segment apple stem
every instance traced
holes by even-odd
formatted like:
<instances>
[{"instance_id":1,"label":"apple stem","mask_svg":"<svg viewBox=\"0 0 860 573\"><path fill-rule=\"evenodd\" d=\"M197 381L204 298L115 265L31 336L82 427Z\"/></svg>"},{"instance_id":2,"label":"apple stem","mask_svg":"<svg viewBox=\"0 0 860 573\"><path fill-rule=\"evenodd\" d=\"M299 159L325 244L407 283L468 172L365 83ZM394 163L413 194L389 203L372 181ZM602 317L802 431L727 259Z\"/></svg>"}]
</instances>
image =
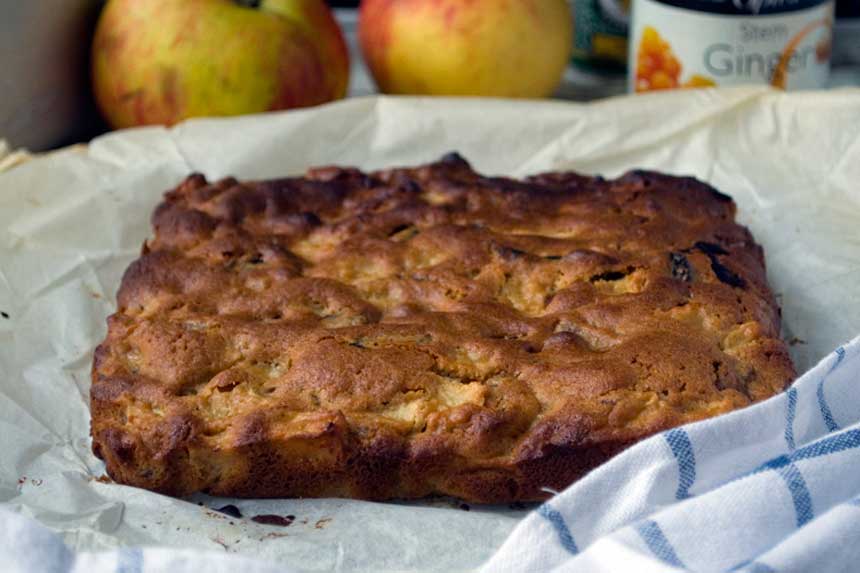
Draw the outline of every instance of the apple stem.
<instances>
[{"instance_id":1,"label":"apple stem","mask_svg":"<svg viewBox=\"0 0 860 573\"><path fill-rule=\"evenodd\" d=\"M261 0L233 0L237 3L243 6L250 8L257 8L261 5Z\"/></svg>"}]
</instances>

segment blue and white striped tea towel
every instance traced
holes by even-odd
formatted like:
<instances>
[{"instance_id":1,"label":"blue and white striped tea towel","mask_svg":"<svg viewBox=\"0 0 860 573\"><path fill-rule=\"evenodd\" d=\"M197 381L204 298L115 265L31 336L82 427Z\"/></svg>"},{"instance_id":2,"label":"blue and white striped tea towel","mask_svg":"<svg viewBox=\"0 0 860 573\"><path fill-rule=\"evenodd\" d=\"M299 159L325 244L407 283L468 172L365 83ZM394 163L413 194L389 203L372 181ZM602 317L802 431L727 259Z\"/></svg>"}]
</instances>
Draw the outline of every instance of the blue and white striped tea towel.
<instances>
[{"instance_id":1,"label":"blue and white striped tea towel","mask_svg":"<svg viewBox=\"0 0 860 573\"><path fill-rule=\"evenodd\" d=\"M796 381L788 391L763 403L710 420L667 431L633 447L550 500L521 522L497 553L484 567L483 572L609 572L736 571L752 573L785 572L860 572L860 336L833 353Z\"/></svg>"}]
</instances>

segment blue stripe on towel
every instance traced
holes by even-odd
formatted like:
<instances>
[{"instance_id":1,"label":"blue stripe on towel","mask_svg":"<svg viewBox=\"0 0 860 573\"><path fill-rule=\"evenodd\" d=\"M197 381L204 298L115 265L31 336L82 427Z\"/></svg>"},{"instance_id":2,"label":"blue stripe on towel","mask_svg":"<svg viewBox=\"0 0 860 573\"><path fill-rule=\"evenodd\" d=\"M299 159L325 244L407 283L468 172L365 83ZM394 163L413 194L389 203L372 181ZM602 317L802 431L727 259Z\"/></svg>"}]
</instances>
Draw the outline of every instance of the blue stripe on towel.
<instances>
[{"instance_id":1,"label":"blue stripe on towel","mask_svg":"<svg viewBox=\"0 0 860 573\"><path fill-rule=\"evenodd\" d=\"M567 526L561 513L551 507L547 502L537 508L537 513L546 519L552 526L555 530L559 538L559 542L570 554L578 554L578 548L572 535Z\"/></svg>"},{"instance_id":2,"label":"blue stripe on towel","mask_svg":"<svg viewBox=\"0 0 860 573\"><path fill-rule=\"evenodd\" d=\"M836 348L837 359L826 375L819 381L816 393L820 410L828 431L832 432L838 430L839 427L834 418L825 397L824 390L824 386L827 379L843 361L846 353L843 347Z\"/></svg>"},{"instance_id":3,"label":"blue stripe on towel","mask_svg":"<svg viewBox=\"0 0 860 573\"><path fill-rule=\"evenodd\" d=\"M810 493L803 477L795 463L800 460L811 459L860 447L860 429L853 429L827 437L789 453L772 459L752 471L749 475L771 470L777 471L784 480L790 491L796 511L797 526L800 527L809 522L814 516Z\"/></svg>"},{"instance_id":4,"label":"blue stripe on towel","mask_svg":"<svg viewBox=\"0 0 860 573\"><path fill-rule=\"evenodd\" d=\"M809 522L814 516L810 493L803 477L795 463L800 460L811 459L855 448L860 447L860 429L852 429L835 435L829 436L794 451L788 454L779 456L770 460L748 474L749 475L769 470L776 470L784 480L790 491L796 511L797 526L800 527Z\"/></svg>"},{"instance_id":5,"label":"blue stripe on towel","mask_svg":"<svg viewBox=\"0 0 860 573\"><path fill-rule=\"evenodd\" d=\"M139 548L124 548L119 550L117 560L116 573L141 573L143 564L143 551Z\"/></svg>"},{"instance_id":6,"label":"blue stripe on towel","mask_svg":"<svg viewBox=\"0 0 860 573\"><path fill-rule=\"evenodd\" d=\"M782 477L786 484L792 497L796 515L796 523L798 528L803 526L810 521L814 517L810 492L804 479L798 467L794 464L790 464L777 469L778 473Z\"/></svg>"},{"instance_id":7,"label":"blue stripe on towel","mask_svg":"<svg viewBox=\"0 0 860 573\"><path fill-rule=\"evenodd\" d=\"M846 355L846 350L841 346L834 351L837 355L837 360L835 364L831 368L828 373L829 374L833 372L843 361Z\"/></svg>"},{"instance_id":8,"label":"blue stripe on towel","mask_svg":"<svg viewBox=\"0 0 860 573\"><path fill-rule=\"evenodd\" d=\"M764 563L746 560L727 570L730 572L759 573L776 573L774 569Z\"/></svg>"},{"instance_id":9,"label":"blue stripe on towel","mask_svg":"<svg viewBox=\"0 0 860 573\"><path fill-rule=\"evenodd\" d=\"M775 470L801 460L814 458L860 447L860 429L852 429L834 435L828 436L818 441L798 449L788 454L779 456L768 461L751 472L752 474L762 472L771 469Z\"/></svg>"},{"instance_id":10,"label":"blue stripe on towel","mask_svg":"<svg viewBox=\"0 0 860 573\"><path fill-rule=\"evenodd\" d=\"M665 563L678 568L685 568L671 544L662 531L658 523L652 520L648 520L637 525L636 530L645 543L655 556Z\"/></svg>"},{"instance_id":11,"label":"blue stripe on towel","mask_svg":"<svg viewBox=\"0 0 860 573\"><path fill-rule=\"evenodd\" d=\"M832 432L838 430L838 426L826 401L824 393L824 383L827 377L820 379L816 392L820 411L828 431Z\"/></svg>"},{"instance_id":12,"label":"blue stripe on towel","mask_svg":"<svg viewBox=\"0 0 860 573\"><path fill-rule=\"evenodd\" d=\"M789 450L793 451L796 447L794 435L794 422L796 414L797 394L797 389L793 387L787 391L787 402L785 435L785 439Z\"/></svg>"},{"instance_id":13,"label":"blue stripe on towel","mask_svg":"<svg viewBox=\"0 0 860 573\"><path fill-rule=\"evenodd\" d=\"M680 500L685 499L690 497L689 489L693 484L696 478L696 462L691 442L688 435L684 429L676 428L664 434L665 439L670 447L672 452L677 460L679 473L678 484L676 495L676 499Z\"/></svg>"}]
</instances>

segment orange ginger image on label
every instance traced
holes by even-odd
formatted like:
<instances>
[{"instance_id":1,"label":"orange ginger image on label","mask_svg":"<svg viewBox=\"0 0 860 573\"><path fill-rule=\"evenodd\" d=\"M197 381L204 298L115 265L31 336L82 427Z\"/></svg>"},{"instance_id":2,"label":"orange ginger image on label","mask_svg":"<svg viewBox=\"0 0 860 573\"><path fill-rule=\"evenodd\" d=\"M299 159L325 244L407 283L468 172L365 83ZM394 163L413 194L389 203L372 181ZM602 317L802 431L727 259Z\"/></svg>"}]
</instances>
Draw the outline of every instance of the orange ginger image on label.
<instances>
[{"instance_id":1,"label":"orange ginger image on label","mask_svg":"<svg viewBox=\"0 0 860 573\"><path fill-rule=\"evenodd\" d=\"M710 78L696 74L690 76L686 82L682 84L680 78L682 70L682 65L675 55L669 43L660 36L656 29L651 26L645 26L643 30L637 55L635 85L635 90L639 92L684 87L706 87L715 86L716 82Z\"/></svg>"},{"instance_id":2,"label":"orange ginger image on label","mask_svg":"<svg viewBox=\"0 0 860 573\"><path fill-rule=\"evenodd\" d=\"M816 45L815 50L816 60L820 63L825 62L830 58L832 47L832 21L828 18L813 22L809 24L799 31L788 43L785 47L778 63L772 74L770 85L784 90L787 86L788 76L788 72L791 60L804 38L814 31L818 28L824 28L826 32Z\"/></svg>"}]
</instances>

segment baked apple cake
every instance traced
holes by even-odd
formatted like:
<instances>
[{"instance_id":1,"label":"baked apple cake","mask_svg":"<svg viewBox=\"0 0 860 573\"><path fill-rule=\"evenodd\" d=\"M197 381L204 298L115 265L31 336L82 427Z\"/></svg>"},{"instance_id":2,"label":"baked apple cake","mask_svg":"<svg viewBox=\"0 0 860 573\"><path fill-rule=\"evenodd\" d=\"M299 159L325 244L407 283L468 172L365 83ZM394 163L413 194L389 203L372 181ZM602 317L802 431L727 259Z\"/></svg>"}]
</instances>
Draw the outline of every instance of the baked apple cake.
<instances>
[{"instance_id":1,"label":"baked apple cake","mask_svg":"<svg viewBox=\"0 0 860 573\"><path fill-rule=\"evenodd\" d=\"M115 481L173 495L197 492L240 497L337 496L379 500L443 494L483 503L541 500L635 442L662 430L736 409L780 393L795 374L784 343L779 338L780 311L766 282L763 252L746 228L734 223L735 205L731 199L696 179L636 170L611 180L568 172L540 174L523 180L481 176L461 157L453 153L430 165L366 173L347 167L312 168L305 177L243 183L231 178L212 183L196 173L167 194L153 215L154 235L124 275L106 338L95 353L91 395L93 448Z\"/></svg>"}]
</instances>

